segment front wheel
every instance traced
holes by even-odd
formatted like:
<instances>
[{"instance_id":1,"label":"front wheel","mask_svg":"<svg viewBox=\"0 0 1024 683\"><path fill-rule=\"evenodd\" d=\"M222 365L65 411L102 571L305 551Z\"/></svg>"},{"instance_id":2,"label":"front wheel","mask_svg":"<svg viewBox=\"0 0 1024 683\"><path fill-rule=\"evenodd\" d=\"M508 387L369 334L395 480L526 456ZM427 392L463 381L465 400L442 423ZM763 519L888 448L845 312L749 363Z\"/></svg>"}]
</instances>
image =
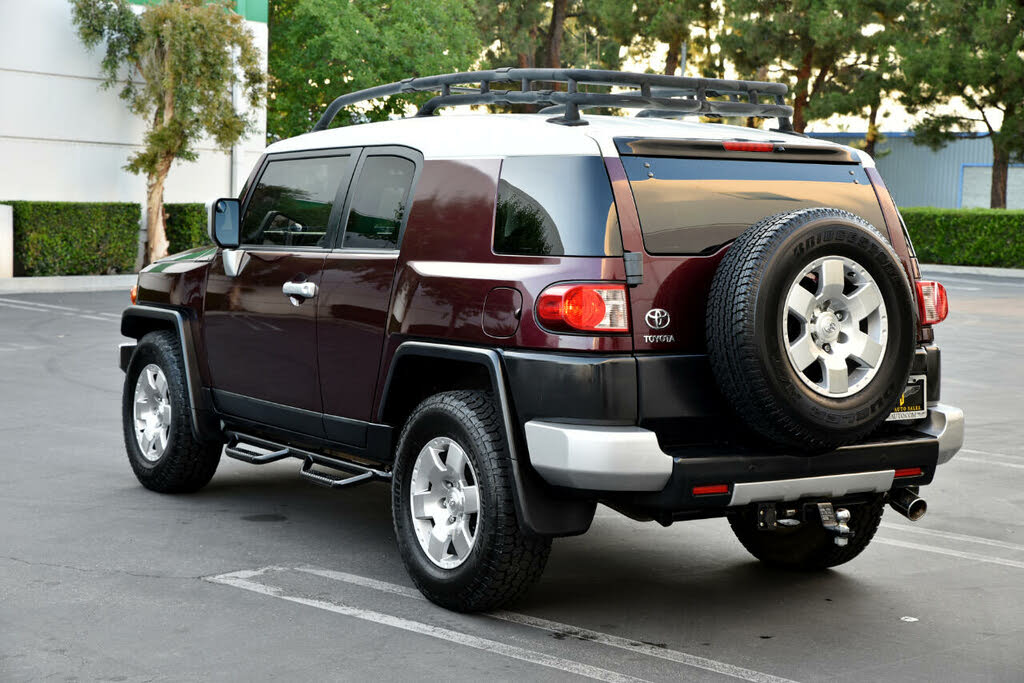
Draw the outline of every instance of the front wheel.
<instances>
[{"instance_id":1,"label":"front wheel","mask_svg":"<svg viewBox=\"0 0 1024 683\"><path fill-rule=\"evenodd\" d=\"M198 491L210 481L219 463L223 444L200 442L194 436L183 361L179 344L175 335L167 331L156 331L145 335L139 342L127 370L122 398L122 416L125 445L130 463L137 478L144 487L161 493L184 493Z\"/></svg>"},{"instance_id":2,"label":"front wheel","mask_svg":"<svg viewBox=\"0 0 1024 683\"><path fill-rule=\"evenodd\" d=\"M423 401L408 419L399 440L393 482L393 520L400 553L412 580L428 599L451 610L470 612L494 609L518 598L541 576L550 551L551 540L524 532L517 521L511 467L501 416L488 392L463 390L436 394Z\"/></svg>"},{"instance_id":3,"label":"front wheel","mask_svg":"<svg viewBox=\"0 0 1024 683\"><path fill-rule=\"evenodd\" d=\"M820 570L844 564L858 555L866 548L878 529L884 510L884 496L877 496L865 504L844 506L851 511L850 527L854 534L845 547L834 544L834 534L813 520L804 521L795 527L784 527L771 531L758 530L755 509L751 507L729 516L729 522L738 540L752 555L765 564L781 568L808 571Z\"/></svg>"}]
</instances>

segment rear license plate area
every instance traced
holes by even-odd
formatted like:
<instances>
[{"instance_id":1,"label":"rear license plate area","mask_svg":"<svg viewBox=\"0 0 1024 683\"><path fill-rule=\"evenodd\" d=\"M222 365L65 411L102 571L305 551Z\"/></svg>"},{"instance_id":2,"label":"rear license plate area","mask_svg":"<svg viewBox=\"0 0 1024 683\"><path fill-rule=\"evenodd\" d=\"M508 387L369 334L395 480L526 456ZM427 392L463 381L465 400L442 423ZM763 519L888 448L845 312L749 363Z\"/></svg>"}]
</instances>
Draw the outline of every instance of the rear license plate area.
<instances>
[{"instance_id":1,"label":"rear license plate area","mask_svg":"<svg viewBox=\"0 0 1024 683\"><path fill-rule=\"evenodd\" d=\"M926 395L926 375L911 375L897 405L885 421L902 421L919 419L927 416Z\"/></svg>"}]
</instances>

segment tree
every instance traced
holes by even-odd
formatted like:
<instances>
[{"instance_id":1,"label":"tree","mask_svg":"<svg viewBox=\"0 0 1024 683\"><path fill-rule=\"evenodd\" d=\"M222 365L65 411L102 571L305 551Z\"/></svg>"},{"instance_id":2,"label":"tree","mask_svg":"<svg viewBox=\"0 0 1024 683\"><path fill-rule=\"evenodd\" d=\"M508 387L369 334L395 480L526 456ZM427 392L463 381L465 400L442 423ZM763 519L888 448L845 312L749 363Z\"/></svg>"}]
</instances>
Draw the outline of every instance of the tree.
<instances>
[{"instance_id":1,"label":"tree","mask_svg":"<svg viewBox=\"0 0 1024 683\"><path fill-rule=\"evenodd\" d=\"M269 72L272 78L268 108L268 136L272 141L308 132L328 105L337 95L417 76L468 70L476 63L484 47L472 10L463 0L394 0L386 3L373 0L270 0ZM381 120L403 112L408 104L423 101L423 96L389 98L347 108L334 120L340 124L369 120Z\"/></svg>"},{"instance_id":2,"label":"tree","mask_svg":"<svg viewBox=\"0 0 1024 683\"><path fill-rule=\"evenodd\" d=\"M174 160L195 161L195 143L206 134L225 150L252 129L252 119L237 112L232 101L232 89L239 82L251 107L260 106L265 78L260 63L260 55L242 18L231 10L233 3L228 0L166 0L136 14L125 0L71 0L73 20L83 43L90 49L105 42L105 50L101 65L105 89L121 83L120 95L131 111L149 121L142 150L130 156L125 170L147 177L147 263L168 255L163 205L163 188Z\"/></svg>"},{"instance_id":3,"label":"tree","mask_svg":"<svg viewBox=\"0 0 1024 683\"><path fill-rule=\"evenodd\" d=\"M793 128L803 133L809 120L827 117L834 112L827 106L816 106L824 93L860 88L860 96L871 95L876 84L850 77L868 72L866 60L871 52L872 35L866 29L882 21L886 2L834 0L730 0L726 3L725 22L728 30L721 38L722 48L744 76L755 77L760 69L768 67L767 76L777 71L789 80L794 97Z\"/></svg>"},{"instance_id":4,"label":"tree","mask_svg":"<svg viewBox=\"0 0 1024 683\"><path fill-rule=\"evenodd\" d=\"M1006 208L1008 166L1011 160L1024 160L1024 5L1018 0L982 0L976 3L957 0L930 0L914 3L908 8L907 37L901 44L902 67L906 84L901 100L912 113L923 112L925 117L915 128L915 142L940 149L960 132L974 131L980 123L991 142L993 150L990 208ZM942 110L959 101L967 105L970 115Z\"/></svg>"}]
</instances>

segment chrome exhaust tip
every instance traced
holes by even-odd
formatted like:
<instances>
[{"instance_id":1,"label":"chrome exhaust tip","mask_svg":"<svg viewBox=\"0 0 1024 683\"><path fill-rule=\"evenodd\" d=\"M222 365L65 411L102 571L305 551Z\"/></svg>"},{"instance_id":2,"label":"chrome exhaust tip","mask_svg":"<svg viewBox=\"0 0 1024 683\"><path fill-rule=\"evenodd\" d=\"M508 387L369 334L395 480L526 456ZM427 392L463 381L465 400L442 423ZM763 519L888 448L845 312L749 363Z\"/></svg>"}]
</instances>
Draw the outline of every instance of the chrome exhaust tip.
<instances>
[{"instance_id":1,"label":"chrome exhaust tip","mask_svg":"<svg viewBox=\"0 0 1024 683\"><path fill-rule=\"evenodd\" d=\"M918 521L927 513L927 505L926 501L907 488L898 488L890 491L889 500L889 506L907 518L912 521Z\"/></svg>"}]
</instances>

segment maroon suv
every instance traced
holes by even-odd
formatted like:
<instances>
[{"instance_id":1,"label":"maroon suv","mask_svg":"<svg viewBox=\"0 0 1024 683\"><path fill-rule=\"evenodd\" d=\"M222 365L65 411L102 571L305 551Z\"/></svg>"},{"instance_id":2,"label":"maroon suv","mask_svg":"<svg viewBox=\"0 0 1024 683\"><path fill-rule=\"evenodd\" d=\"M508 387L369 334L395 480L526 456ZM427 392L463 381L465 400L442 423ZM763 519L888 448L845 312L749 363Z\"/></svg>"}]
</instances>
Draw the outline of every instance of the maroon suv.
<instances>
[{"instance_id":1,"label":"maroon suv","mask_svg":"<svg viewBox=\"0 0 1024 683\"><path fill-rule=\"evenodd\" d=\"M270 145L237 199L220 199L211 206L211 246L172 256L143 270L121 331L138 342L122 345L124 439L131 464L142 485L159 492L196 492L212 478L222 453L256 465L298 457L304 478L335 489L373 481L391 482L395 533L412 580L432 601L457 610L488 610L517 597L540 577L554 537L586 532L599 502L635 519L661 522L725 516L744 547L765 563L803 569L836 566L861 553L878 527L885 502L914 520L927 508L917 492L963 444L963 411L939 403L940 366L931 326L946 317L945 290L920 275L902 220L870 157L861 152L792 133L782 85L580 70L507 69L413 79L337 98L312 133ZM371 97L435 91L413 118L329 129L340 108ZM681 120L692 115L778 118L779 129L766 130ZM537 113L430 116L450 105L527 105ZM637 116L580 115L594 108L642 109Z\"/></svg>"}]
</instances>

